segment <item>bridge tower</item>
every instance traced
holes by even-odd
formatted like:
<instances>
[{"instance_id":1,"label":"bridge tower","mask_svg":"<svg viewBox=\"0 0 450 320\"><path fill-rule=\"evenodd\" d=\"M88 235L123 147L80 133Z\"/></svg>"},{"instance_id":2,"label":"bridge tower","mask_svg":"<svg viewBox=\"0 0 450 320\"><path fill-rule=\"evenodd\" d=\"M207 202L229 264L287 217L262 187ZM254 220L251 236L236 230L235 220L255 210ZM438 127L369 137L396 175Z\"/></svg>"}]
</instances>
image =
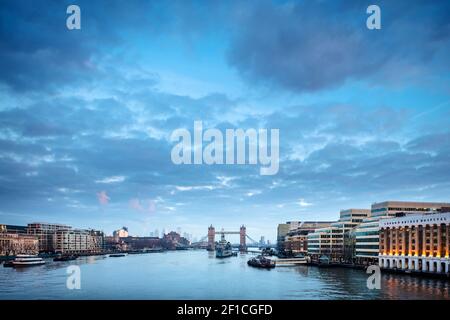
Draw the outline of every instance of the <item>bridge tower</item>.
<instances>
[{"instance_id":1,"label":"bridge tower","mask_svg":"<svg viewBox=\"0 0 450 320\"><path fill-rule=\"evenodd\" d=\"M208 246L207 250L212 251L216 250L215 249L215 229L211 224L209 228L208 226Z\"/></svg>"},{"instance_id":2,"label":"bridge tower","mask_svg":"<svg viewBox=\"0 0 450 320\"><path fill-rule=\"evenodd\" d=\"M240 237L240 251L245 251L247 250L246 243L246 228L243 224L240 228L240 233L239 231Z\"/></svg>"}]
</instances>

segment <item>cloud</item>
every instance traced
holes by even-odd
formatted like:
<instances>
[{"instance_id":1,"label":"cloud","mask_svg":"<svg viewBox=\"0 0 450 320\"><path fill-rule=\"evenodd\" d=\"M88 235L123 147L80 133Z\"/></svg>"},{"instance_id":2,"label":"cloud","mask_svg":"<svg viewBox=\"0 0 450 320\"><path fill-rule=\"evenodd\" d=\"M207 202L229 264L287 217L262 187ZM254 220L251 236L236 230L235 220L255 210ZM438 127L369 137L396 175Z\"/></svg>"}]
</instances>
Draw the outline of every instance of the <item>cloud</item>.
<instances>
[{"instance_id":1,"label":"cloud","mask_svg":"<svg viewBox=\"0 0 450 320\"><path fill-rule=\"evenodd\" d=\"M254 190L247 192L245 195L248 197L253 197L253 196L261 194L263 192L260 190Z\"/></svg>"},{"instance_id":2,"label":"cloud","mask_svg":"<svg viewBox=\"0 0 450 320\"><path fill-rule=\"evenodd\" d=\"M0 48L0 200L2 212L24 212L37 218L113 230L122 224L123 214L159 212L188 220L201 225L209 223L226 226L234 221L255 225L263 217L267 234L274 232L276 223L297 218L302 209L319 219L337 216L339 208L347 206L369 206L371 202L392 199L447 200L450 186L450 133L445 121L449 116L448 102L448 78L441 78L440 86L428 82L427 74L438 77L448 70L448 25L443 17L449 4L420 2L406 9L405 2L380 2L383 20L381 34L365 30L365 4L360 2L228 2L215 8L202 2L192 6L183 2L113 2L108 6L80 1L84 18L81 34L67 34L64 25L65 6L52 1L41 14L35 14L36 7L20 1L6 1L1 12ZM280 128L280 172L275 177L261 177L256 167L235 165L211 166L175 166L170 159L170 133L176 128L192 128L193 121L201 119L210 128ZM183 74L187 80L205 82L204 74L226 85L233 70L223 60L228 46L228 62L250 83L244 84L232 77L231 94L206 90L204 95L174 92L163 88L157 68L160 64ZM268 83L302 93L342 86L339 96L329 94L293 95L286 99L280 96L280 90L273 90L261 99L253 97L255 90L260 93L260 83ZM341 85L350 81L375 82L384 76L383 88L368 96ZM174 39L170 44L186 41L187 51L161 49L161 39ZM391 86L403 73L409 90L396 92ZM151 221L160 229L172 222L154 214ZM108 218L99 219L98 204L108 205ZM416 87L418 77L428 84ZM234 86L246 88L243 96ZM209 14L205 20L199 19L206 10ZM150 58L147 53L156 48L155 55Z\"/></svg>"},{"instance_id":3,"label":"cloud","mask_svg":"<svg viewBox=\"0 0 450 320\"><path fill-rule=\"evenodd\" d=\"M94 181L97 183L103 184L118 183L125 181L126 178L123 176L110 176L112 177L108 177L98 180Z\"/></svg>"},{"instance_id":4,"label":"cloud","mask_svg":"<svg viewBox=\"0 0 450 320\"><path fill-rule=\"evenodd\" d=\"M229 50L228 60L247 81L263 84L272 84L297 92L308 92L337 87L353 80L362 80L379 85L413 79L420 82L432 74L444 75L448 73L450 63L450 35L447 14L450 10L450 2L444 0L431 3L424 1L416 1L413 6L409 1L377 1L381 9L382 29L374 31L366 29L366 8L372 3L365 1L307 1L299 2L291 1L283 2L263 1L245 11L240 16L239 26L246 26L237 32Z\"/></svg>"},{"instance_id":5,"label":"cloud","mask_svg":"<svg viewBox=\"0 0 450 320\"><path fill-rule=\"evenodd\" d=\"M220 184L224 187L229 187L231 186L230 182L234 180L238 179L238 177L219 176L217 178L220 182Z\"/></svg>"},{"instance_id":6,"label":"cloud","mask_svg":"<svg viewBox=\"0 0 450 320\"><path fill-rule=\"evenodd\" d=\"M176 190L179 191L183 191L200 190L214 190L215 188L214 186L210 185L207 185L203 186L175 186Z\"/></svg>"},{"instance_id":7,"label":"cloud","mask_svg":"<svg viewBox=\"0 0 450 320\"><path fill-rule=\"evenodd\" d=\"M298 205L302 207L308 207L313 205L313 204L306 201L305 199L301 198L300 198L298 202Z\"/></svg>"}]
</instances>

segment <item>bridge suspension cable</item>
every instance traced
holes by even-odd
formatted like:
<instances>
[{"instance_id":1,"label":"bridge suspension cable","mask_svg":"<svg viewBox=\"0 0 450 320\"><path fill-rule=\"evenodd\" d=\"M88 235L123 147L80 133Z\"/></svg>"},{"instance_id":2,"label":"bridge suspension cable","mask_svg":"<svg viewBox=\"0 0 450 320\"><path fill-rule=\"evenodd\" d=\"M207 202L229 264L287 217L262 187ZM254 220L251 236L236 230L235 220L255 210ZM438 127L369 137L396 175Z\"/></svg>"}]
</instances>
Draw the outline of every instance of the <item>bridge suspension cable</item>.
<instances>
[{"instance_id":1,"label":"bridge suspension cable","mask_svg":"<svg viewBox=\"0 0 450 320\"><path fill-rule=\"evenodd\" d=\"M247 238L252 242L254 243L252 244L258 244L258 242L253 239L248 235L246 235Z\"/></svg>"}]
</instances>

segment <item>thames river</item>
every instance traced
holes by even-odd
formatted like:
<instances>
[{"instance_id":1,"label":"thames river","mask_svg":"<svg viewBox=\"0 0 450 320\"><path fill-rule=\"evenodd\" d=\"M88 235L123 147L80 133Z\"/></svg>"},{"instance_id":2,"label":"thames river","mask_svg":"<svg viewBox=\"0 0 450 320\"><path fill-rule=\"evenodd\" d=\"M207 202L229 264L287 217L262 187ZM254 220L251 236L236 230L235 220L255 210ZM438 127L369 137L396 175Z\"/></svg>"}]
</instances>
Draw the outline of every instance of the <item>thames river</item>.
<instances>
[{"instance_id":1,"label":"thames river","mask_svg":"<svg viewBox=\"0 0 450 320\"><path fill-rule=\"evenodd\" d=\"M250 268L246 262L253 255L245 254L225 259L216 259L213 253L201 250L194 251L177 251L136 255L114 258L105 256L83 257L75 261L65 262L54 262L50 260L43 266L19 269L0 267L0 299L166 299L356 299L450 299L450 281L415 277L403 275L382 274L380 290L369 290L366 285L368 275L362 270L335 268L319 268L311 266L280 267L270 270ZM68 276L67 267L74 264L80 267L81 288L69 290L66 284Z\"/></svg>"}]
</instances>

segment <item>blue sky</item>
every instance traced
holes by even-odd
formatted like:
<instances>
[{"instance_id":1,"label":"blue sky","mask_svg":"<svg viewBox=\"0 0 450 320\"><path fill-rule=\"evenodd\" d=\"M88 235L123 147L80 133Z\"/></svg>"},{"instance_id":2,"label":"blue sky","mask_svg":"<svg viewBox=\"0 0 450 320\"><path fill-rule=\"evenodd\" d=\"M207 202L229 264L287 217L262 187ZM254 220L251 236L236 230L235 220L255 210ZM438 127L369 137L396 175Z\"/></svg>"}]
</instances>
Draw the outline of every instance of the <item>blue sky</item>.
<instances>
[{"instance_id":1,"label":"blue sky","mask_svg":"<svg viewBox=\"0 0 450 320\"><path fill-rule=\"evenodd\" d=\"M0 17L0 223L24 224L35 221L66 223L77 227L101 229L109 233L125 224L133 235L146 235L156 229L181 229L198 237L205 235L209 224L232 230L245 223L250 237L275 239L276 224L289 220L335 220L340 209L355 207L369 208L371 203L388 200L450 201L450 9L448 1L375 1L381 8L382 30L367 30L366 25L366 7L374 1L171 1L39 1L1 1ZM170 134L177 128L192 129L194 120L201 120L210 128L276 128L280 130L280 170L276 176L259 176L259 166L177 166L172 163ZM73 2L81 7L81 30L66 29L66 7Z\"/></svg>"}]
</instances>

